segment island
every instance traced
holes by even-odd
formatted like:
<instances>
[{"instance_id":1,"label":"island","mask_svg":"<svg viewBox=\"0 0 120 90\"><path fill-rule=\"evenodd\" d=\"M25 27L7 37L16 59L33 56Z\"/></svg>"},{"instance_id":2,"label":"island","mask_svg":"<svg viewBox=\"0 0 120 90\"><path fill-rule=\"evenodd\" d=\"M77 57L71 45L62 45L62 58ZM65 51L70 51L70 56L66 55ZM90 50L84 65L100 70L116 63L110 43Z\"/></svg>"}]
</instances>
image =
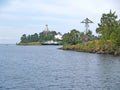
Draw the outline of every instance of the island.
<instances>
[{"instance_id":1,"label":"island","mask_svg":"<svg viewBox=\"0 0 120 90\"><path fill-rule=\"evenodd\" d=\"M16 45L61 45L62 43L62 34L59 32L54 31L50 31L48 28L48 27L47 23L45 26L45 30L43 30L43 31L39 33L35 33L31 35L29 35L23 34L21 37L20 42Z\"/></svg>"}]
</instances>

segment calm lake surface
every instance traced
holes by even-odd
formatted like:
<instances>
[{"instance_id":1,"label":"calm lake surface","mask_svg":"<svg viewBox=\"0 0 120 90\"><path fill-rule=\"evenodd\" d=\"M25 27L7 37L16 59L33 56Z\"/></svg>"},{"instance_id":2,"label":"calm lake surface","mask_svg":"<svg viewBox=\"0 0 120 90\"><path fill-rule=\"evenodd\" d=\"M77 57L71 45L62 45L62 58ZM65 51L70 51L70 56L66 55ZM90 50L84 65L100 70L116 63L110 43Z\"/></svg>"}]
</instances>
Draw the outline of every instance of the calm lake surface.
<instances>
[{"instance_id":1,"label":"calm lake surface","mask_svg":"<svg viewBox=\"0 0 120 90\"><path fill-rule=\"evenodd\" d=\"M104 55L87 53L70 51L65 51L57 49L61 46L26 46L6 45L0 45L0 90L120 90L120 56Z\"/></svg>"}]
</instances>

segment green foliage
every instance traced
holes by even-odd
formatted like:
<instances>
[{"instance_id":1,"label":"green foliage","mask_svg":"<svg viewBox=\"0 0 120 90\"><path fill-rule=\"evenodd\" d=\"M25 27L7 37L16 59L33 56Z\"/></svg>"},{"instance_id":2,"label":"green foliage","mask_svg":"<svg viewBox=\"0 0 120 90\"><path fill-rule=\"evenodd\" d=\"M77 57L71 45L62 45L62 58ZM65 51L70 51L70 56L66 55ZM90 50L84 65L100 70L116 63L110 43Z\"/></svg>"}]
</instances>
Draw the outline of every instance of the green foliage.
<instances>
[{"instance_id":1,"label":"green foliage","mask_svg":"<svg viewBox=\"0 0 120 90\"><path fill-rule=\"evenodd\" d=\"M110 38L114 46L115 47L120 48L120 23L117 28L116 27L113 33L112 31Z\"/></svg>"},{"instance_id":2,"label":"green foliage","mask_svg":"<svg viewBox=\"0 0 120 90\"><path fill-rule=\"evenodd\" d=\"M114 11L113 14L110 9L110 12L107 14L103 14L101 18L99 25L98 23L98 28L96 30L97 33L101 35L101 38L100 38L103 44L106 44L107 41L110 40L112 44L113 49L114 48L116 48L120 47L120 21L117 20L117 14L116 16Z\"/></svg>"},{"instance_id":3,"label":"green foliage","mask_svg":"<svg viewBox=\"0 0 120 90\"><path fill-rule=\"evenodd\" d=\"M97 33L101 34L102 38L106 40L110 39L110 36L114 29L115 23L116 23L117 15L116 16L114 11L112 14L111 10L108 14L103 14L101 18L99 25L98 23L98 28L96 30Z\"/></svg>"},{"instance_id":4,"label":"green foliage","mask_svg":"<svg viewBox=\"0 0 120 90\"><path fill-rule=\"evenodd\" d=\"M56 31L50 31L46 32L45 31L41 32L39 34L35 33L36 34L28 35L28 36L25 34L22 35L20 43L24 43L37 42L42 42L50 40L54 40L54 36L57 34Z\"/></svg>"},{"instance_id":5,"label":"green foliage","mask_svg":"<svg viewBox=\"0 0 120 90\"><path fill-rule=\"evenodd\" d=\"M70 33L65 33L63 36L63 43L66 44L74 45L82 42L90 41L91 40L96 39L96 38L93 34L92 36L92 31L89 30L87 33L87 34L82 33L84 32L79 32L78 30L74 29L69 32Z\"/></svg>"},{"instance_id":6,"label":"green foliage","mask_svg":"<svg viewBox=\"0 0 120 90\"><path fill-rule=\"evenodd\" d=\"M80 42L80 32L75 29L74 29L69 32L71 33L67 33L63 35L63 40L64 44L72 44L72 45L76 44Z\"/></svg>"},{"instance_id":7,"label":"green foliage","mask_svg":"<svg viewBox=\"0 0 120 90\"><path fill-rule=\"evenodd\" d=\"M103 14L101 18L100 23L98 25L98 29L97 27L96 32L100 35L97 37L93 36L91 31L88 31L86 34L82 33L79 32L80 38L79 36L79 40L83 43L77 43L79 42L73 43L76 41L73 41L78 39L78 37L74 39L75 33L74 35L74 30L69 33L65 34L63 40L68 44L70 45L65 45L64 44L63 49L72 50L74 50L88 52L99 53L103 54L107 54L120 55L120 20L117 20L117 14L116 16L114 11L112 14L111 10L108 14ZM74 45L75 44L77 45Z\"/></svg>"},{"instance_id":8,"label":"green foliage","mask_svg":"<svg viewBox=\"0 0 120 90\"><path fill-rule=\"evenodd\" d=\"M23 34L21 38L21 43L27 43L27 38L26 34Z\"/></svg>"},{"instance_id":9,"label":"green foliage","mask_svg":"<svg viewBox=\"0 0 120 90\"><path fill-rule=\"evenodd\" d=\"M54 31L50 31L46 32L42 31L44 32L39 33L39 41L42 42L50 40L54 40L54 37L57 33Z\"/></svg>"}]
</instances>

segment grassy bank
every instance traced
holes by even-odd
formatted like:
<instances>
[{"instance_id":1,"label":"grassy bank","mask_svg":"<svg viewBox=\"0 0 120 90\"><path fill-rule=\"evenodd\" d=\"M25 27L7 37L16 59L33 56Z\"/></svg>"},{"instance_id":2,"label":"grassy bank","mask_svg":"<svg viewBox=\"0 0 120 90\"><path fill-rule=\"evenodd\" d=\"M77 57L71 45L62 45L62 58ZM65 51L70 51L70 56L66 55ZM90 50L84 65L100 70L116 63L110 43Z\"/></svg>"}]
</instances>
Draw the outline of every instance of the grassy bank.
<instances>
[{"instance_id":1,"label":"grassy bank","mask_svg":"<svg viewBox=\"0 0 120 90\"><path fill-rule=\"evenodd\" d=\"M110 41L107 41L107 42L103 44L100 40L94 40L96 41L91 41L78 44L74 45L63 45L63 49L66 50L72 50L84 52L96 53L103 54L107 54L120 55L120 48L113 48L113 46Z\"/></svg>"},{"instance_id":2,"label":"grassy bank","mask_svg":"<svg viewBox=\"0 0 120 90\"><path fill-rule=\"evenodd\" d=\"M41 45L41 43L39 42L29 42L27 43L20 43L16 45Z\"/></svg>"}]
</instances>

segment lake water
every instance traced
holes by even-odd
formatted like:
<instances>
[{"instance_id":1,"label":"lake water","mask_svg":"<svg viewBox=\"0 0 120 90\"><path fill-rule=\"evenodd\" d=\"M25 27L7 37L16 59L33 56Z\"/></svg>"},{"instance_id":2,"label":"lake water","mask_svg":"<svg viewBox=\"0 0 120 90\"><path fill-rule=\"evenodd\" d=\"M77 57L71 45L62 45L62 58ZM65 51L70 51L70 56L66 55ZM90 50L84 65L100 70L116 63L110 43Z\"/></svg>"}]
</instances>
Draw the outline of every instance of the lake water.
<instances>
[{"instance_id":1,"label":"lake water","mask_svg":"<svg viewBox=\"0 0 120 90\"><path fill-rule=\"evenodd\" d=\"M57 49L61 46L26 46L6 45L0 45L0 90L120 90L120 56L104 55L87 53L70 51L65 51Z\"/></svg>"}]
</instances>

